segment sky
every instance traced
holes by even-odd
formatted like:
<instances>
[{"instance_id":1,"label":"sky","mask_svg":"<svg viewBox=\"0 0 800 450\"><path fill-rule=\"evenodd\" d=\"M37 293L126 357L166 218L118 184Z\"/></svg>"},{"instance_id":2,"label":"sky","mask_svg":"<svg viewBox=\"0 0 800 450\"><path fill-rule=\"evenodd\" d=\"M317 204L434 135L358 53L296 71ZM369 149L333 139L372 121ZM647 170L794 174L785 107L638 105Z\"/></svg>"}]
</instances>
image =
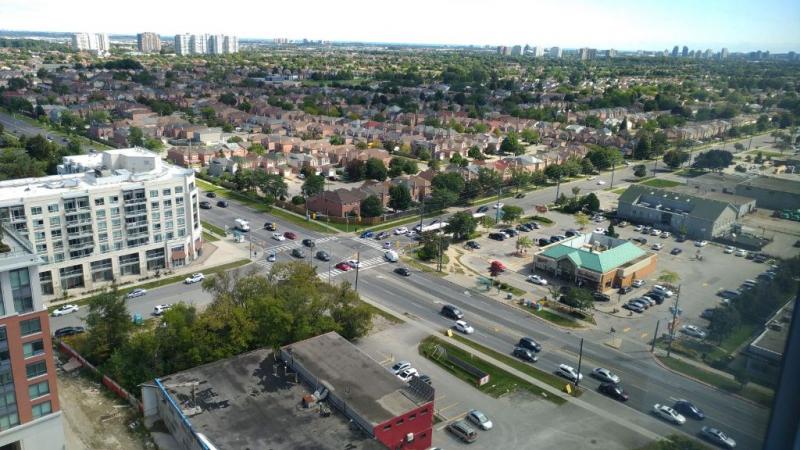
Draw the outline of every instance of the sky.
<instances>
[{"instance_id":1,"label":"sky","mask_svg":"<svg viewBox=\"0 0 800 450\"><path fill-rule=\"evenodd\" d=\"M261 0L195 1L179 0L0 0L0 29L13 30L76 32L80 31L125 34L152 31L165 35L192 32L235 34L242 38L277 38L347 41L444 44L559 46L563 48L614 48L620 50L661 50L686 45L692 49L727 48L731 51L768 50L772 52L800 51L800 0L461 0L309 0L279 1Z\"/></svg>"}]
</instances>

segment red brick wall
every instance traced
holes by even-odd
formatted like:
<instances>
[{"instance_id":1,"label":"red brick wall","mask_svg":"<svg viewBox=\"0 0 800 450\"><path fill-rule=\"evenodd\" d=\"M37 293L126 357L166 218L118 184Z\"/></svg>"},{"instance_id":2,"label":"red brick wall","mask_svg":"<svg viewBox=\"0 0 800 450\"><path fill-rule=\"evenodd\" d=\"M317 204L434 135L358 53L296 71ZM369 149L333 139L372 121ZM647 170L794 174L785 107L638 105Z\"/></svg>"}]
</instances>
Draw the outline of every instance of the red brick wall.
<instances>
[{"instance_id":1,"label":"red brick wall","mask_svg":"<svg viewBox=\"0 0 800 450\"><path fill-rule=\"evenodd\" d=\"M424 405L376 426L373 431L376 439L390 449L399 449L422 450L429 449L432 445L432 427L433 421L434 403L430 402ZM406 437L408 433L414 433L414 438L412 442L406 442Z\"/></svg>"}]
</instances>

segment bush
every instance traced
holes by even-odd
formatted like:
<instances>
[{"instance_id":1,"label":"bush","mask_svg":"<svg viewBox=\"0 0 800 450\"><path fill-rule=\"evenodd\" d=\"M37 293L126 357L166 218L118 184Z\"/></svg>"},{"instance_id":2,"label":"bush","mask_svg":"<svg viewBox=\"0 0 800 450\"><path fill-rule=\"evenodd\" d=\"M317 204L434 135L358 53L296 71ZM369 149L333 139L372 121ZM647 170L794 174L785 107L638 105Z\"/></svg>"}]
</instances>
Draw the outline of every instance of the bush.
<instances>
[{"instance_id":1,"label":"bush","mask_svg":"<svg viewBox=\"0 0 800 450\"><path fill-rule=\"evenodd\" d=\"M295 196L293 196L291 200L291 203L295 205L301 205L305 203L305 199L303 196L297 195Z\"/></svg>"},{"instance_id":2,"label":"bush","mask_svg":"<svg viewBox=\"0 0 800 450\"><path fill-rule=\"evenodd\" d=\"M543 223L548 224L552 224L553 222L552 220L546 217L542 216L534 215L535 216L531 216L527 219L534 221Z\"/></svg>"}]
</instances>

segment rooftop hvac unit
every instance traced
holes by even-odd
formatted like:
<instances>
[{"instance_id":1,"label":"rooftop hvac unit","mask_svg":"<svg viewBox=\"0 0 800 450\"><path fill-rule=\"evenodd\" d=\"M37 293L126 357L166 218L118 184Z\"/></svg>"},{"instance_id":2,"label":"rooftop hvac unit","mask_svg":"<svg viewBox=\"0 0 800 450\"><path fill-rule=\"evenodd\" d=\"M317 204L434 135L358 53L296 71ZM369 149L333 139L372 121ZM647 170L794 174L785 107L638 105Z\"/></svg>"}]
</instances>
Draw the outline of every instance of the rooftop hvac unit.
<instances>
[{"instance_id":1,"label":"rooftop hvac unit","mask_svg":"<svg viewBox=\"0 0 800 450\"><path fill-rule=\"evenodd\" d=\"M406 442L412 442L414 439L414 434L412 433L407 433L406 438Z\"/></svg>"}]
</instances>

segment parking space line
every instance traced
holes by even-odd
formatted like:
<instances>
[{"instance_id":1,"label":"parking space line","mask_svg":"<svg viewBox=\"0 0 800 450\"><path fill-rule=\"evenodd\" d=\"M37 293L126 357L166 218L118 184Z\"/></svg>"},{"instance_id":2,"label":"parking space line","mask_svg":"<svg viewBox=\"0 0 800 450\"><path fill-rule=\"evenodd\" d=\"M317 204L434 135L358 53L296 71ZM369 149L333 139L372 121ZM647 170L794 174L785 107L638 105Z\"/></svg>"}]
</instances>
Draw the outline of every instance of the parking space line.
<instances>
[{"instance_id":1,"label":"parking space line","mask_svg":"<svg viewBox=\"0 0 800 450\"><path fill-rule=\"evenodd\" d=\"M627 327L623 329L623 332L626 333L631 330L631 327Z\"/></svg>"},{"instance_id":2,"label":"parking space line","mask_svg":"<svg viewBox=\"0 0 800 450\"><path fill-rule=\"evenodd\" d=\"M649 335L650 337L650 333L646 332L642 332L644 333L641 333L640 338L642 338L643 339L648 337Z\"/></svg>"}]
</instances>

